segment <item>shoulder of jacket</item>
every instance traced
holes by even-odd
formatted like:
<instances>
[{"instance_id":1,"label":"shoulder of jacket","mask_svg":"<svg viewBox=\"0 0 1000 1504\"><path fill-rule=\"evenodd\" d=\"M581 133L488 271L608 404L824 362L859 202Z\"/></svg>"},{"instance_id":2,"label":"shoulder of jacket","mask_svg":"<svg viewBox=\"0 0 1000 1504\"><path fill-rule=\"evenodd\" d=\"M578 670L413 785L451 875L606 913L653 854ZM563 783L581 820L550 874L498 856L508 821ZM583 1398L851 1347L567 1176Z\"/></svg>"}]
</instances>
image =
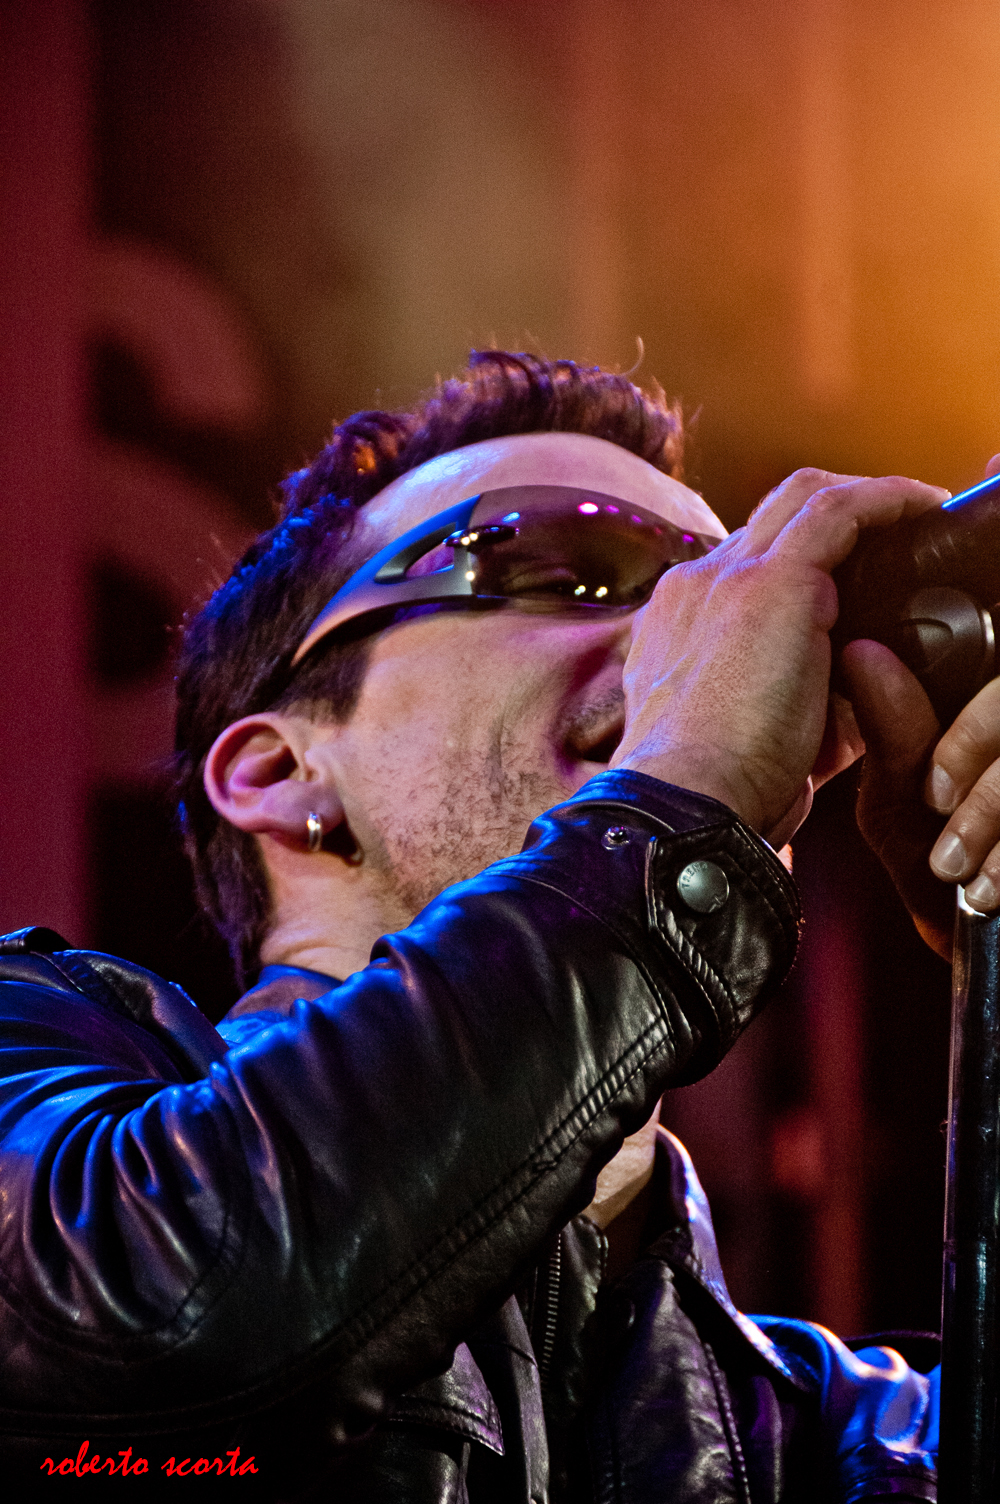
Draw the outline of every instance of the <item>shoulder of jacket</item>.
<instances>
[{"instance_id":1,"label":"shoulder of jacket","mask_svg":"<svg viewBox=\"0 0 1000 1504\"><path fill-rule=\"evenodd\" d=\"M182 988L133 963L103 953L73 949L57 932L42 926L30 926L0 937L0 982L16 982L78 994L153 1034L187 1079L198 1079L226 1053L227 1045L210 1022Z\"/></svg>"}]
</instances>

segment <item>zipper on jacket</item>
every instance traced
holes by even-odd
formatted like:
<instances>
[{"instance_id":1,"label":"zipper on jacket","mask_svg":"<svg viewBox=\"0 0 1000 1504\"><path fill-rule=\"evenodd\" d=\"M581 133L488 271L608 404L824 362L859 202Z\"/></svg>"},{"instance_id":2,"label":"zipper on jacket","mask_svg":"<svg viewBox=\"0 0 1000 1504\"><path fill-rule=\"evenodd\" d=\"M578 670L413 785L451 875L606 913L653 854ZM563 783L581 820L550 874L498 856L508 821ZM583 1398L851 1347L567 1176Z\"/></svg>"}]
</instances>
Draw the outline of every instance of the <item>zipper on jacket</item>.
<instances>
[{"instance_id":1,"label":"zipper on jacket","mask_svg":"<svg viewBox=\"0 0 1000 1504\"><path fill-rule=\"evenodd\" d=\"M540 1385L544 1396L554 1351L558 1318L562 1263L562 1234L557 1238L549 1258L546 1273L544 1323L542 1329L542 1340L539 1362Z\"/></svg>"}]
</instances>

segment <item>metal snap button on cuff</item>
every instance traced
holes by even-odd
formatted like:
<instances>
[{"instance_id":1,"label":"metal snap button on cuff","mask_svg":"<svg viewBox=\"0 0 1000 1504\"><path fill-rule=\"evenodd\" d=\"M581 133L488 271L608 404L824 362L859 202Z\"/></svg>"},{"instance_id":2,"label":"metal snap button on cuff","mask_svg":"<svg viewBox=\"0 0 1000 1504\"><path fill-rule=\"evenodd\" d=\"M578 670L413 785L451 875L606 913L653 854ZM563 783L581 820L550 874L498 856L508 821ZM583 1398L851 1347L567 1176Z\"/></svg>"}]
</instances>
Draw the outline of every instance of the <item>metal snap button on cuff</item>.
<instances>
[{"instance_id":1,"label":"metal snap button on cuff","mask_svg":"<svg viewBox=\"0 0 1000 1504\"><path fill-rule=\"evenodd\" d=\"M630 833L627 828L620 826L613 826L606 830L601 839L604 848L610 850L616 849L630 843Z\"/></svg>"},{"instance_id":2,"label":"metal snap button on cuff","mask_svg":"<svg viewBox=\"0 0 1000 1504\"><path fill-rule=\"evenodd\" d=\"M677 890L684 903L695 912L707 914L716 911L726 903L729 895L729 884L725 873L719 865L711 861L699 860L688 864L681 872L677 880Z\"/></svg>"}]
</instances>

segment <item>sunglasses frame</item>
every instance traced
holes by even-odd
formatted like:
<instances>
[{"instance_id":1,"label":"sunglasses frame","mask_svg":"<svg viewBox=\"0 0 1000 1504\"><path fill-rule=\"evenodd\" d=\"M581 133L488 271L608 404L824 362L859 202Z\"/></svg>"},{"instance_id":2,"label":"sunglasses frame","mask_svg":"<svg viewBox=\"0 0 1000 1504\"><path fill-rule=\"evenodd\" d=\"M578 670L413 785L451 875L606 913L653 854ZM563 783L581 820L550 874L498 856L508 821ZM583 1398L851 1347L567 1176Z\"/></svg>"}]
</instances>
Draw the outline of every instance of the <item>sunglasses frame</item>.
<instances>
[{"instance_id":1,"label":"sunglasses frame","mask_svg":"<svg viewBox=\"0 0 1000 1504\"><path fill-rule=\"evenodd\" d=\"M610 506L655 527L660 532L674 535L689 559L702 556L723 540L683 529L664 518L620 498L575 487L528 485L481 492L422 522L385 546L340 587L310 626L291 663L295 668L316 644L340 628L365 616L408 605L466 602L499 603L519 597L483 594L476 589L474 549L455 542L452 567L423 575L407 577L407 570L419 559L451 537L470 530L476 511L486 503L488 516L504 510L499 526L518 519L521 509L550 507L555 499L568 510L572 506L585 517ZM637 609L637 605L606 605L560 598L558 607L576 612L621 613ZM482 527L498 525L482 521Z\"/></svg>"}]
</instances>

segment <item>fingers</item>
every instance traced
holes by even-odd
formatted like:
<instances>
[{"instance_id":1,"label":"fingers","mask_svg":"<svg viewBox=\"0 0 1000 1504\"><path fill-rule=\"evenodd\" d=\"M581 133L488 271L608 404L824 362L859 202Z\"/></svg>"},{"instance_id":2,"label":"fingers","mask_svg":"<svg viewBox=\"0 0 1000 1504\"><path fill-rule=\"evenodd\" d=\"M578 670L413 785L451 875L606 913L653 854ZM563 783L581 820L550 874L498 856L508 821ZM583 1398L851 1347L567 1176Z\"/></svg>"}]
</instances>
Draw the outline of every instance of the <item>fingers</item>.
<instances>
[{"instance_id":1,"label":"fingers","mask_svg":"<svg viewBox=\"0 0 1000 1504\"><path fill-rule=\"evenodd\" d=\"M936 746L928 775L925 796L929 805L943 815L952 815L986 770L1000 755L1000 680L994 679L984 687L964 709Z\"/></svg>"},{"instance_id":2,"label":"fingers","mask_svg":"<svg viewBox=\"0 0 1000 1504\"><path fill-rule=\"evenodd\" d=\"M876 526L887 526L941 505L951 494L947 490L899 477L882 477L871 479L853 480L815 492L783 528L778 540L783 551L788 557L798 557L828 572L844 561L854 546L861 529Z\"/></svg>"},{"instance_id":3,"label":"fingers","mask_svg":"<svg viewBox=\"0 0 1000 1504\"><path fill-rule=\"evenodd\" d=\"M751 515L746 526L746 535L752 540L755 552L762 553L768 549L786 525L816 492L859 480L859 476L843 475L815 468L803 468L795 472L765 496Z\"/></svg>"},{"instance_id":4,"label":"fingers","mask_svg":"<svg viewBox=\"0 0 1000 1504\"><path fill-rule=\"evenodd\" d=\"M950 959L954 914L953 890L935 876L928 865L928 854L940 830L940 817L927 807L922 796L927 758L940 733L937 720L926 694L915 677L886 646L863 640L850 643L841 656L841 671L866 748L857 809L858 824L865 838L887 869L925 941L945 959Z\"/></svg>"},{"instance_id":5,"label":"fingers","mask_svg":"<svg viewBox=\"0 0 1000 1504\"><path fill-rule=\"evenodd\" d=\"M878 762L885 778L898 788L923 771L928 752L939 732L938 721L926 693L914 675L888 647L875 641L857 640L847 645L841 656L840 667L859 728L870 758Z\"/></svg>"},{"instance_id":6,"label":"fingers","mask_svg":"<svg viewBox=\"0 0 1000 1504\"><path fill-rule=\"evenodd\" d=\"M923 816L914 807L912 793L925 753L933 744L936 727L929 703L913 676L884 647L864 642L851 644L842 655L842 668L869 752L858 815L869 840L883 858L927 939L945 956L948 952L943 917L933 918L940 905L932 889L925 887L928 870L919 853L924 832L931 836L929 868L940 884L963 883L969 905L985 913L1000 907L1000 679L988 684L970 703L934 747L923 783ZM951 818L934 840L931 813ZM1000 472L999 454L986 465L987 478Z\"/></svg>"},{"instance_id":7,"label":"fingers","mask_svg":"<svg viewBox=\"0 0 1000 1504\"><path fill-rule=\"evenodd\" d=\"M1000 680L993 680L971 701L935 748L925 787L925 797L929 806L950 817L931 853L931 867L942 880L964 883L969 906L988 913L1000 906Z\"/></svg>"},{"instance_id":8,"label":"fingers","mask_svg":"<svg viewBox=\"0 0 1000 1504\"><path fill-rule=\"evenodd\" d=\"M784 532L816 565L830 569L850 552L860 527L887 524L939 505L952 494L944 489L900 477L875 478L836 474L815 469L804 469L794 473L762 501L747 523L746 535L755 553L764 553Z\"/></svg>"},{"instance_id":9,"label":"fingers","mask_svg":"<svg viewBox=\"0 0 1000 1504\"><path fill-rule=\"evenodd\" d=\"M993 912L1000 904L1000 843L992 839L1000 833L1000 769L995 766L979 781L939 837L931 853L930 862L932 869L941 880L964 883L967 903L982 912Z\"/></svg>"}]
</instances>

